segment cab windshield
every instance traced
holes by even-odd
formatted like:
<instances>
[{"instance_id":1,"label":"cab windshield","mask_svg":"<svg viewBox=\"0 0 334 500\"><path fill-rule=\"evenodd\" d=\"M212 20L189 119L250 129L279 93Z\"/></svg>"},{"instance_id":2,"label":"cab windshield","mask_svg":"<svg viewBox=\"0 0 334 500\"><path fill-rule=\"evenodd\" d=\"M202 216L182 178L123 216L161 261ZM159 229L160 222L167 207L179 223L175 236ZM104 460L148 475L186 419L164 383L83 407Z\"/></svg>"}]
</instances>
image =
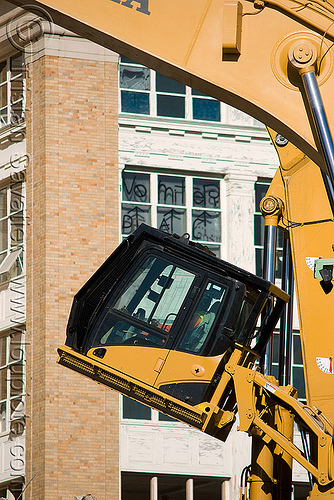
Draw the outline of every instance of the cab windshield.
<instances>
[{"instance_id":1,"label":"cab windshield","mask_svg":"<svg viewBox=\"0 0 334 500\"><path fill-rule=\"evenodd\" d=\"M151 255L142 264L129 280L115 299L113 296L106 309L104 309L94 328L93 346L104 346L136 343L164 347L168 338L169 333L180 311L195 278L195 274L171 263Z\"/></svg>"}]
</instances>

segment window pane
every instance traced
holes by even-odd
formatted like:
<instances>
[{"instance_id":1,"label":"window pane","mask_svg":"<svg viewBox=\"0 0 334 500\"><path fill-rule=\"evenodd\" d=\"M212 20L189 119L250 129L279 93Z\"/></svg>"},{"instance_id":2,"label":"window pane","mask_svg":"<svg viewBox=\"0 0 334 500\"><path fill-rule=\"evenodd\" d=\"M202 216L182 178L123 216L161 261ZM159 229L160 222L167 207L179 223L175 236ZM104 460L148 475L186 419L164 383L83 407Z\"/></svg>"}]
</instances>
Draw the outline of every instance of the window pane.
<instances>
[{"instance_id":1,"label":"window pane","mask_svg":"<svg viewBox=\"0 0 334 500\"><path fill-rule=\"evenodd\" d=\"M170 234L175 234L181 235L186 232L186 215L184 210L168 209L158 208L157 213L157 227L161 230Z\"/></svg>"},{"instance_id":2,"label":"window pane","mask_svg":"<svg viewBox=\"0 0 334 500\"><path fill-rule=\"evenodd\" d=\"M128 419L151 420L151 410L149 407L127 397L123 396L123 419Z\"/></svg>"},{"instance_id":3,"label":"window pane","mask_svg":"<svg viewBox=\"0 0 334 500\"><path fill-rule=\"evenodd\" d=\"M276 364L277 365L273 365L272 368L272 376L274 376L277 380L278 378L278 365Z\"/></svg>"},{"instance_id":4,"label":"window pane","mask_svg":"<svg viewBox=\"0 0 334 500\"><path fill-rule=\"evenodd\" d=\"M10 235L11 243L11 247L15 247L23 243L23 212L21 211L10 217L11 225Z\"/></svg>"},{"instance_id":5,"label":"window pane","mask_svg":"<svg viewBox=\"0 0 334 500\"><path fill-rule=\"evenodd\" d=\"M1 369L0 372L0 400L2 400L6 399L7 395L7 369Z\"/></svg>"},{"instance_id":6,"label":"window pane","mask_svg":"<svg viewBox=\"0 0 334 500\"><path fill-rule=\"evenodd\" d=\"M219 181L203 179L193 179L193 202L194 206L198 207L213 208L220 208L220 188Z\"/></svg>"},{"instance_id":7,"label":"window pane","mask_svg":"<svg viewBox=\"0 0 334 500\"><path fill-rule=\"evenodd\" d=\"M0 432L5 432L6 428L6 402L2 402L1 404L0 402ZM6 492L3 493L6 494ZM1 495L1 490L0 493Z\"/></svg>"},{"instance_id":8,"label":"window pane","mask_svg":"<svg viewBox=\"0 0 334 500\"><path fill-rule=\"evenodd\" d=\"M6 107L8 103L7 100L7 84L3 84L0 88L0 108Z\"/></svg>"},{"instance_id":9,"label":"window pane","mask_svg":"<svg viewBox=\"0 0 334 500\"><path fill-rule=\"evenodd\" d=\"M6 126L8 123L8 116L7 107L4 107L6 108L0 110L0 126Z\"/></svg>"},{"instance_id":10,"label":"window pane","mask_svg":"<svg viewBox=\"0 0 334 500\"><path fill-rule=\"evenodd\" d=\"M23 196L22 192L23 186L22 182L17 182L11 186L10 193L10 213L13 213L22 210L23 206Z\"/></svg>"},{"instance_id":11,"label":"window pane","mask_svg":"<svg viewBox=\"0 0 334 500\"><path fill-rule=\"evenodd\" d=\"M155 301L155 306L156 308L154 312L152 321L158 322L159 328L161 324L163 330L169 331L181 307L194 279L194 275L180 268L175 268L170 277L167 273L167 268L165 272L160 274L158 285L161 279L165 278L166 288L164 288L164 284L162 283L154 288L157 294ZM166 282L168 278L170 282ZM153 288L151 285L151 291Z\"/></svg>"},{"instance_id":12,"label":"window pane","mask_svg":"<svg viewBox=\"0 0 334 500\"><path fill-rule=\"evenodd\" d=\"M10 115L10 123L13 125L17 124L19 122L23 119L23 100L21 99L11 106Z\"/></svg>"},{"instance_id":13,"label":"window pane","mask_svg":"<svg viewBox=\"0 0 334 500\"><path fill-rule=\"evenodd\" d=\"M135 230L143 223L150 225L150 207L146 206L128 205L122 204L122 234L131 234Z\"/></svg>"},{"instance_id":14,"label":"window pane","mask_svg":"<svg viewBox=\"0 0 334 500\"><path fill-rule=\"evenodd\" d=\"M186 90L185 85L182 84L176 81L161 74L157 73L156 74L156 90L159 92L174 93L181 94L185 94Z\"/></svg>"},{"instance_id":15,"label":"window pane","mask_svg":"<svg viewBox=\"0 0 334 500\"><path fill-rule=\"evenodd\" d=\"M6 61L4 61L0 63L0 83L5 82L7 78L7 66Z\"/></svg>"},{"instance_id":16,"label":"window pane","mask_svg":"<svg viewBox=\"0 0 334 500\"><path fill-rule=\"evenodd\" d=\"M8 248L8 222L6 219L2 221L0 221L0 251L2 251Z\"/></svg>"},{"instance_id":17,"label":"window pane","mask_svg":"<svg viewBox=\"0 0 334 500\"><path fill-rule=\"evenodd\" d=\"M256 214L254 217L254 231L255 245L263 246L264 244L264 218L260 215Z\"/></svg>"},{"instance_id":18,"label":"window pane","mask_svg":"<svg viewBox=\"0 0 334 500\"><path fill-rule=\"evenodd\" d=\"M10 396L13 397L20 395L24 392L23 365L23 361L24 357L21 345L21 333L14 333L10 338L9 362L13 363L10 368L10 375L11 379L10 388ZM19 404L19 398L16 403Z\"/></svg>"},{"instance_id":19,"label":"window pane","mask_svg":"<svg viewBox=\"0 0 334 500\"><path fill-rule=\"evenodd\" d=\"M122 197L123 201L130 201L148 203L150 202L150 178L149 174L135 173L123 171L122 176Z\"/></svg>"},{"instance_id":20,"label":"window pane","mask_svg":"<svg viewBox=\"0 0 334 500\"><path fill-rule=\"evenodd\" d=\"M23 393L24 389L23 372L23 364L21 361L20 363L16 363L10 366L10 375L11 379L10 386L10 396L13 397L17 396Z\"/></svg>"},{"instance_id":21,"label":"window pane","mask_svg":"<svg viewBox=\"0 0 334 500\"><path fill-rule=\"evenodd\" d=\"M132 299L138 290L142 289L144 280L150 280L147 277L151 276L151 280L148 286L155 280L156 276L164 267L164 262L159 259L153 258L155 257L150 257L142 263L140 267L137 271L131 278L128 283L126 287L122 292L121 296L117 301L114 307L119 310L125 309L131 314L135 311L136 305L141 298L139 295L138 299L131 309L129 307L130 302L131 304ZM142 296L145 293L146 289L142 292Z\"/></svg>"},{"instance_id":22,"label":"window pane","mask_svg":"<svg viewBox=\"0 0 334 500\"><path fill-rule=\"evenodd\" d=\"M157 115L162 116L180 118L185 118L185 99L184 97L165 95L157 95Z\"/></svg>"},{"instance_id":23,"label":"window pane","mask_svg":"<svg viewBox=\"0 0 334 500\"><path fill-rule=\"evenodd\" d=\"M293 372L292 370L293 377L292 384L298 391L298 398L301 399L305 399L306 395L305 394L305 389L304 372L302 367L293 367Z\"/></svg>"},{"instance_id":24,"label":"window pane","mask_svg":"<svg viewBox=\"0 0 334 500\"><path fill-rule=\"evenodd\" d=\"M266 194L268 190L269 186L269 181L268 184L262 184L256 183L255 186L255 200L256 206L255 210L256 212L260 212L260 203L262 199Z\"/></svg>"},{"instance_id":25,"label":"window pane","mask_svg":"<svg viewBox=\"0 0 334 500\"><path fill-rule=\"evenodd\" d=\"M191 89L192 96L193 95L203 96L203 97L207 96L207 95L201 92L194 89Z\"/></svg>"},{"instance_id":26,"label":"window pane","mask_svg":"<svg viewBox=\"0 0 334 500\"><path fill-rule=\"evenodd\" d=\"M158 414L158 420L160 421L164 421L177 422L177 420L173 418L168 415L164 414L160 412Z\"/></svg>"},{"instance_id":27,"label":"window pane","mask_svg":"<svg viewBox=\"0 0 334 500\"><path fill-rule=\"evenodd\" d=\"M255 251L256 269L256 274L261 277L263 276L263 249L261 248L256 248Z\"/></svg>"},{"instance_id":28,"label":"window pane","mask_svg":"<svg viewBox=\"0 0 334 500\"><path fill-rule=\"evenodd\" d=\"M15 262L11 267L10 271L9 272L9 279L13 279L15 277L19 276L23 271L23 252L21 252L21 253L17 258Z\"/></svg>"},{"instance_id":29,"label":"window pane","mask_svg":"<svg viewBox=\"0 0 334 500\"><path fill-rule=\"evenodd\" d=\"M255 250L256 270L256 274L259 276L263 277L263 248L256 248ZM283 260L282 250L276 250L276 270L275 277L279 279L281 278L282 268L282 258Z\"/></svg>"},{"instance_id":30,"label":"window pane","mask_svg":"<svg viewBox=\"0 0 334 500\"><path fill-rule=\"evenodd\" d=\"M22 74L22 77L24 74L25 67L24 64L23 52L22 54L21 52L16 55L12 57L11 58L10 60L11 78L17 77L17 76Z\"/></svg>"},{"instance_id":31,"label":"window pane","mask_svg":"<svg viewBox=\"0 0 334 500\"><path fill-rule=\"evenodd\" d=\"M0 367L2 367L6 365L6 351L7 337L3 337L1 338L0 339Z\"/></svg>"},{"instance_id":32,"label":"window pane","mask_svg":"<svg viewBox=\"0 0 334 500\"><path fill-rule=\"evenodd\" d=\"M277 247L282 248L283 248L284 231L280 228L278 228L277 233Z\"/></svg>"},{"instance_id":33,"label":"window pane","mask_svg":"<svg viewBox=\"0 0 334 500\"><path fill-rule=\"evenodd\" d=\"M16 362L20 362L24 359L23 352L21 342L21 338L22 334L19 332L15 333L12 333L10 337L9 361L11 363Z\"/></svg>"},{"instance_id":34,"label":"window pane","mask_svg":"<svg viewBox=\"0 0 334 500\"><path fill-rule=\"evenodd\" d=\"M0 191L0 218L2 218L6 216L7 214L7 189L4 189Z\"/></svg>"},{"instance_id":35,"label":"window pane","mask_svg":"<svg viewBox=\"0 0 334 500\"><path fill-rule=\"evenodd\" d=\"M158 178L158 203L162 204L175 205L185 205L185 177L179 177L159 175Z\"/></svg>"},{"instance_id":36,"label":"window pane","mask_svg":"<svg viewBox=\"0 0 334 500\"><path fill-rule=\"evenodd\" d=\"M205 291L203 294L190 323L190 327L184 335L177 349L179 349L195 353L199 352L204 344L205 341L208 336L221 304L227 288L213 283L208 283Z\"/></svg>"},{"instance_id":37,"label":"window pane","mask_svg":"<svg viewBox=\"0 0 334 500\"><path fill-rule=\"evenodd\" d=\"M293 335L293 364L302 364L303 362L302 358L301 345L300 336L298 335Z\"/></svg>"},{"instance_id":38,"label":"window pane","mask_svg":"<svg viewBox=\"0 0 334 500\"><path fill-rule=\"evenodd\" d=\"M121 62L126 63L136 64L135 61L132 60L124 56L121 56Z\"/></svg>"},{"instance_id":39,"label":"window pane","mask_svg":"<svg viewBox=\"0 0 334 500\"><path fill-rule=\"evenodd\" d=\"M273 359L272 357L273 363L278 363L279 359L279 334L277 334L275 333L272 338L273 340Z\"/></svg>"},{"instance_id":40,"label":"window pane","mask_svg":"<svg viewBox=\"0 0 334 500\"><path fill-rule=\"evenodd\" d=\"M218 245L212 245L207 242L206 241L205 246L209 247L207 248L218 257L220 257L220 246Z\"/></svg>"},{"instance_id":41,"label":"window pane","mask_svg":"<svg viewBox=\"0 0 334 500\"><path fill-rule=\"evenodd\" d=\"M104 315L103 320L95 331L93 346L98 346L124 345L134 344L134 340L141 341L147 346L155 346L164 347L167 336L166 332L153 333L144 326L139 326L131 321L130 316L128 320L120 320L111 312L109 311ZM135 314L133 316L140 319L145 319L140 317ZM125 314L126 314L126 310L120 310Z\"/></svg>"},{"instance_id":42,"label":"window pane","mask_svg":"<svg viewBox=\"0 0 334 500\"><path fill-rule=\"evenodd\" d=\"M120 71L120 84L121 88L135 89L140 90L150 90L150 71L148 68L132 66L121 66Z\"/></svg>"},{"instance_id":43,"label":"window pane","mask_svg":"<svg viewBox=\"0 0 334 500\"><path fill-rule=\"evenodd\" d=\"M278 280L279 279L282 277L282 273L283 255L283 251L278 249L276 251L276 271L275 276Z\"/></svg>"},{"instance_id":44,"label":"window pane","mask_svg":"<svg viewBox=\"0 0 334 500\"><path fill-rule=\"evenodd\" d=\"M121 296L113 308L122 311L122 310L146 323L153 324L157 327L165 330L169 330L186 296L194 278L194 274L182 269L160 259L151 257L142 265L140 269L123 291ZM145 279L145 288L143 286Z\"/></svg>"},{"instance_id":45,"label":"window pane","mask_svg":"<svg viewBox=\"0 0 334 500\"><path fill-rule=\"evenodd\" d=\"M115 304L109 303L107 311L103 310L94 332L94 346L108 346L142 342L146 345L165 347L169 331L175 320L194 279L194 274L188 272L160 259L150 256L141 266L120 292L120 296Z\"/></svg>"},{"instance_id":46,"label":"window pane","mask_svg":"<svg viewBox=\"0 0 334 500\"><path fill-rule=\"evenodd\" d=\"M208 99L194 98L193 101L193 119L213 121L219 122L221 118L220 115L220 102L215 100Z\"/></svg>"},{"instance_id":47,"label":"window pane","mask_svg":"<svg viewBox=\"0 0 334 500\"><path fill-rule=\"evenodd\" d=\"M220 212L213 212L193 210L192 215L192 221L193 239L198 240L212 242L221 242L220 217Z\"/></svg>"},{"instance_id":48,"label":"window pane","mask_svg":"<svg viewBox=\"0 0 334 500\"><path fill-rule=\"evenodd\" d=\"M134 345L134 341L137 340L137 345L140 340L145 346L154 347L152 346L165 347L167 336L166 332L162 332L154 333L144 326L139 326L131 320L130 315L127 321L126 319L119 320L116 315L109 310L106 314L103 315L103 320L94 331L94 338L93 347L100 346L123 345ZM134 313L133 318L145 319ZM119 310L126 315L128 312L124 309Z\"/></svg>"},{"instance_id":49,"label":"window pane","mask_svg":"<svg viewBox=\"0 0 334 500\"><path fill-rule=\"evenodd\" d=\"M17 78L11 82L11 103L13 103L23 98L23 81L21 78Z\"/></svg>"},{"instance_id":50,"label":"window pane","mask_svg":"<svg viewBox=\"0 0 334 500\"><path fill-rule=\"evenodd\" d=\"M136 92L126 91L121 91L121 111L124 112L142 114L150 114L149 101L149 94L147 93Z\"/></svg>"}]
</instances>

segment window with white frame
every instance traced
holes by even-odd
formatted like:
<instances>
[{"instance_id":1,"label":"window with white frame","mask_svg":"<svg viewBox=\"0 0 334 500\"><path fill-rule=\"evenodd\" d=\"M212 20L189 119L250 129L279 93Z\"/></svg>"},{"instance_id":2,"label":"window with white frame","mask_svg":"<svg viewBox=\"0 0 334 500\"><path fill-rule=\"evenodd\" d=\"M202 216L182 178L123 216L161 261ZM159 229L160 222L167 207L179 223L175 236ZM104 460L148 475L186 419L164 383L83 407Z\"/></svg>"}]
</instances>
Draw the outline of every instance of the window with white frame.
<instances>
[{"instance_id":1,"label":"window with white frame","mask_svg":"<svg viewBox=\"0 0 334 500\"><path fill-rule=\"evenodd\" d=\"M24 364L25 360L24 347L24 333L18 329L15 331L1 333L0 342L0 434L11 432L17 436L23 433L25 425L23 421L24 395Z\"/></svg>"},{"instance_id":2,"label":"window with white frame","mask_svg":"<svg viewBox=\"0 0 334 500\"><path fill-rule=\"evenodd\" d=\"M8 185L0 188L0 283L16 277L22 274L23 270L23 254L24 232L24 182L12 182Z\"/></svg>"},{"instance_id":3,"label":"window with white frame","mask_svg":"<svg viewBox=\"0 0 334 500\"><path fill-rule=\"evenodd\" d=\"M128 59L122 56L120 60L120 112L125 113L130 113L153 116L209 122L221 122L256 127L264 127L261 123L244 113L204 94Z\"/></svg>"},{"instance_id":4,"label":"window with white frame","mask_svg":"<svg viewBox=\"0 0 334 500\"><path fill-rule=\"evenodd\" d=\"M203 244L209 247L211 251L220 257L222 216L221 209L221 182L219 178L161 173L152 173L134 170L127 168L122 172L122 194L121 229L123 238L127 236L140 226L142 222L172 234L176 233L181 235L187 232L192 240Z\"/></svg>"},{"instance_id":5,"label":"window with white frame","mask_svg":"<svg viewBox=\"0 0 334 500\"><path fill-rule=\"evenodd\" d=\"M25 96L25 78L24 55L23 53L19 53L0 62L0 128L10 125L15 125L24 120Z\"/></svg>"}]
</instances>

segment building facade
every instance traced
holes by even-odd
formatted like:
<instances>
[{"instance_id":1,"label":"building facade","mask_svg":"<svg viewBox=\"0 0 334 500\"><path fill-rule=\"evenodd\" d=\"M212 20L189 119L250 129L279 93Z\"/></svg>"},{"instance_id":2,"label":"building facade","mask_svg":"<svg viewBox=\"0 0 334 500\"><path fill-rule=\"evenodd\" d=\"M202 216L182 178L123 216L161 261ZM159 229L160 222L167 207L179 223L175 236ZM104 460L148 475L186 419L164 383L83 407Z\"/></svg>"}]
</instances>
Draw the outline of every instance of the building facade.
<instances>
[{"instance_id":1,"label":"building facade","mask_svg":"<svg viewBox=\"0 0 334 500\"><path fill-rule=\"evenodd\" d=\"M123 238L144 222L169 232L189 233L193 240L206 244L220 257L252 272L259 270L263 239L256 205L278 166L276 155L262 124L232 108L74 35L56 26L40 12L30 15L3 1L0 5L0 413L0 498L33 500L80 499L90 493L98 500L163 500L238 499L241 471L250 462L250 440L234 428L226 443L221 443L159 413L129 400L57 365L57 347L64 342L67 319L74 295ZM296 324L293 381L302 390L302 371ZM295 468L295 498L303 498L304 472Z\"/></svg>"}]
</instances>

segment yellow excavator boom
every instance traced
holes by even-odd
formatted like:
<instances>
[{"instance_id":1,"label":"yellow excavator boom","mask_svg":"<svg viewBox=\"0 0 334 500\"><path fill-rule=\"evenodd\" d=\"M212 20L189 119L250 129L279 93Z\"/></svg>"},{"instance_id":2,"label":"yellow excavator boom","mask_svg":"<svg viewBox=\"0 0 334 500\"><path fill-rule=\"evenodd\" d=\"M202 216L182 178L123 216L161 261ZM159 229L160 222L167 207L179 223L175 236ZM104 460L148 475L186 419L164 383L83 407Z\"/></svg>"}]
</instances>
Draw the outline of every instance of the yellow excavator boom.
<instances>
[{"instance_id":1,"label":"yellow excavator boom","mask_svg":"<svg viewBox=\"0 0 334 500\"><path fill-rule=\"evenodd\" d=\"M31 1L28 8L39 7L38 13L46 11L54 22L110 49L237 108L251 115L286 137L318 164L323 166L323 160L318 151L299 88L300 84L297 72L288 65L288 53L296 43L312 44L317 52L317 66L318 78L330 125L334 125L334 82L332 76L334 52L331 48L334 40L334 9L329 2L311 2L304 0L255 1L239 0L167 0L97 0L93 2L78 0L48 0L43 2ZM14 4L25 7L25 0L14 0Z\"/></svg>"}]
</instances>

